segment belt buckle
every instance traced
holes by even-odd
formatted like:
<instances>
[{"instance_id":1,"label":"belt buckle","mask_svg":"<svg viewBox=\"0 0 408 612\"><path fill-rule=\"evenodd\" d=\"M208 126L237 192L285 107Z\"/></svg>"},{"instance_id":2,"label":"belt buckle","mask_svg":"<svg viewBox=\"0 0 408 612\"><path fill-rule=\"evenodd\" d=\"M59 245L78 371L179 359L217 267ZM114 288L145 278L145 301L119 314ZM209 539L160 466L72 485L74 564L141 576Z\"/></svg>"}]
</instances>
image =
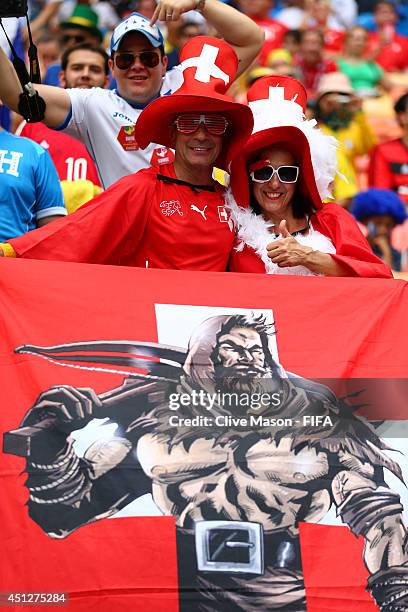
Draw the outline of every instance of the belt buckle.
<instances>
[{"instance_id":1,"label":"belt buckle","mask_svg":"<svg viewBox=\"0 0 408 612\"><path fill-rule=\"evenodd\" d=\"M248 573L262 575L264 571L264 545L262 524L244 521L196 521L195 526L195 540L198 571L211 572Z\"/></svg>"}]
</instances>

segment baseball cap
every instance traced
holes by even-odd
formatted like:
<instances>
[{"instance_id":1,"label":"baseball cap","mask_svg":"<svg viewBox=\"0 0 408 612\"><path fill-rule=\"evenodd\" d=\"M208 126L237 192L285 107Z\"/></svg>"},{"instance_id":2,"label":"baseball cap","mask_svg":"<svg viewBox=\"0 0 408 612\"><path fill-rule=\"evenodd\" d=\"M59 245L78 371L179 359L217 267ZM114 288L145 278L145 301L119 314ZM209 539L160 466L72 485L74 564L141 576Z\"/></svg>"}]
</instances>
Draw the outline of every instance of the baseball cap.
<instances>
[{"instance_id":1,"label":"baseball cap","mask_svg":"<svg viewBox=\"0 0 408 612\"><path fill-rule=\"evenodd\" d=\"M110 49L111 52L117 51L122 40L127 33L134 31L139 32L145 36L151 44L153 46L157 48L164 45L164 40L159 28L155 25L150 27L150 21L141 14L134 12L124 20L114 29L111 40Z\"/></svg>"}]
</instances>

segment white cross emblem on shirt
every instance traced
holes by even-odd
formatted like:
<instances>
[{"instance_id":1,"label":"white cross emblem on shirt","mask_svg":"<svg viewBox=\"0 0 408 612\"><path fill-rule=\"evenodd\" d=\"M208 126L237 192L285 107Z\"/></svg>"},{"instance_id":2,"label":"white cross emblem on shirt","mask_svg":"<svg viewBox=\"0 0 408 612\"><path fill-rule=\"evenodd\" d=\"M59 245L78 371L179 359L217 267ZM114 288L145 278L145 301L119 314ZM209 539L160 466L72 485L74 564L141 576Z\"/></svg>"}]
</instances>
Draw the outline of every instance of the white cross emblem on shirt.
<instances>
[{"instance_id":1,"label":"white cross emblem on shirt","mask_svg":"<svg viewBox=\"0 0 408 612\"><path fill-rule=\"evenodd\" d=\"M216 65L215 61L219 52L218 48L208 44L204 44L200 56L186 59L181 64L181 69L183 71L191 67L196 67L195 79L206 84L210 82L211 77L223 80L227 86L230 81L230 78L228 74L223 71Z\"/></svg>"}]
</instances>

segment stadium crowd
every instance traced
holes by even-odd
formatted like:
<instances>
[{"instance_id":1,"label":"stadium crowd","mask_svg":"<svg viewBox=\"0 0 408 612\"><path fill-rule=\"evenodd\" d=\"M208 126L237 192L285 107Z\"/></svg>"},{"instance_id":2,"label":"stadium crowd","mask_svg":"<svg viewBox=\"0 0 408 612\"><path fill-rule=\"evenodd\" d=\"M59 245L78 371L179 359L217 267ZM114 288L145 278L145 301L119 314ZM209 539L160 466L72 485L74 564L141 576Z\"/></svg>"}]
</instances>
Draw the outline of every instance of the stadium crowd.
<instances>
[{"instance_id":1,"label":"stadium crowd","mask_svg":"<svg viewBox=\"0 0 408 612\"><path fill-rule=\"evenodd\" d=\"M88 217L89 231L102 232L101 221L91 223L90 211L113 199L102 192L109 188L121 199L125 188L124 177L142 169L141 190L157 189L148 181L150 165L165 177L159 186L165 202L174 202L174 182L208 185L208 168L198 173L183 140L191 127L176 123L174 139L165 138L149 124L167 121L166 106L158 102L176 96L183 80L179 65L183 60L182 47L199 36L217 37L232 46L238 57L237 71L224 69L231 78L220 107L191 106L203 124L197 132L215 140L229 130L207 124L204 112L222 112L232 126L234 122L228 112L240 112L242 147L250 135L246 114L247 94L259 80L279 86L279 80L268 81L273 75L296 78L306 90L307 102L302 120L317 125L323 135L336 138L335 158L338 166L326 193L318 193L328 206L335 202L354 217L373 252L402 279L408 272L408 6L407 0L158 0L29 0L29 16L44 85L37 88L47 104L45 123L26 123L16 111L20 86L3 55L0 64L0 126L0 208L0 239L4 255L31 253L36 258L36 240L14 244L13 240L41 226L52 246L53 224L87 204L80 220ZM97 238L90 240L83 261L159 266L150 247L130 262L127 252L118 254ZM3 18L4 27L17 52L27 60L28 38L25 19ZM228 183L232 147L224 144L214 157L214 179L222 184ZM296 227L295 216L291 233L277 221L279 237L293 249L293 237L304 231ZM271 165L272 173L268 180L275 192L291 183ZM5 34L0 29L0 46L10 58L10 48ZM111 115L122 119L119 129L109 123ZM282 168L295 167L292 151ZM182 216L182 211L168 209L164 216ZM205 220L204 198L196 211ZM268 255L278 268L281 264L268 248ZM178 234L167 247L177 250ZM247 167L251 176L264 169ZM126 76L136 66L141 67L132 78ZM167 267L180 267L170 256ZM312 232L309 215L305 215L308 231ZM185 107L180 103L184 113L190 110L190 100ZM60 242L63 235L56 233L54 242ZM227 98L238 108L231 111ZM207 197L219 201L219 193ZM161 240L160 231L151 243ZM222 253L221 260L228 259L228 253ZM111 214L120 217L115 207Z\"/></svg>"}]
</instances>

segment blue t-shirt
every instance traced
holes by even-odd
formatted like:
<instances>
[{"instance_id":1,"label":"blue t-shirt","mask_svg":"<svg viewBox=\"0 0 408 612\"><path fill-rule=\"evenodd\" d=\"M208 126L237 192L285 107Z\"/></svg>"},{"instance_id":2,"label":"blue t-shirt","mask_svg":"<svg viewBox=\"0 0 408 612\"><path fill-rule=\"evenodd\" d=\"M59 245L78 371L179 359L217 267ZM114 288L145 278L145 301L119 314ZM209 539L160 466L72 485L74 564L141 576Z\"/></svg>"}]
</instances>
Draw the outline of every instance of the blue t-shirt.
<instances>
[{"instance_id":1,"label":"blue t-shirt","mask_svg":"<svg viewBox=\"0 0 408 612\"><path fill-rule=\"evenodd\" d=\"M0 134L0 242L19 236L36 227L38 220L49 216L66 214L62 192L57 172L47 151L36 143L26 138L20 137L3 130Z\"/></svg>"}]
</instances>

